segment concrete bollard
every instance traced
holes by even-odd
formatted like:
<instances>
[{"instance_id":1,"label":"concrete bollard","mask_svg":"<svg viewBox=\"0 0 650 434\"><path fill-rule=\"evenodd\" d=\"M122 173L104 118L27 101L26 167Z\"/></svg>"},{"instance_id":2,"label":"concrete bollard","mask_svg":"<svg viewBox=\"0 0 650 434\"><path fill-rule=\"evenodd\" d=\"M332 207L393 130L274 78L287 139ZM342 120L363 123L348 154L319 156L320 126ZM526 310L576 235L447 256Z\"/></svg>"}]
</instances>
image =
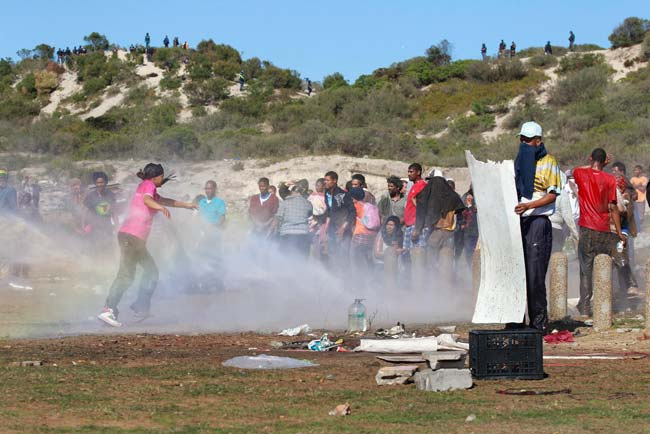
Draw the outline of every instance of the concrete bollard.
<instances>
[{"instance_id":1,"label":"concrete bollard","mask_svg":"<svg viewBox=\"0 0 650 434\"><path fill-rule=\"evenodd\" d=\"M384 260L384 281L385 287L389 289L393 289L397 288L398 264L398 256L395 248L391 246L385 249L383 258Z\"/></svg>"},{"instance_id":2,"label":"concrete bollard","mask_svg":"<svg viewBox=\"0 0 650 434\"><path fill-rule=\"evenodd\" d=\"M645 327L646 331L650 331L650 259L649 257L646 263L645 276L645 283L646 287L645 296Z\"/></svg>"},{"instance_id":3,"label":"concrete bollard","mask_svg":"<svg viewBox=\"0 0 650 434\"><path fill-rule=\"evenodd\" d=\"M411 259L412 286L419 289L423 288L426 284L426 263L427 253L425 247L412 247L410 251Z\"/></svg>"},{"instance_id":4,"label":"concrete bollard","mask_svg":"<svg viewBox=\"0 0 650 434\"><path fill-rule=\"evenodd\" d=\"M566 254L562 252L557 252L552 254L549 267L550 275L549 306L549 315L551 320L561 320L566 317L567 313L568 279L568 258Z\"/></svg>"},{"instance_id":5,"label":"concrete bollard","mask_svg":"<svg viewBox=\"0 0 650 434\"><path fill-rule=\"evenodd\" d=\"M605 254L600 254L594 259L593 274L593 300L592 304L593 312L593 329L596 331L604 331L611 328L612 322L612 260L610 256Z\"/></svg>"}]
</instances>

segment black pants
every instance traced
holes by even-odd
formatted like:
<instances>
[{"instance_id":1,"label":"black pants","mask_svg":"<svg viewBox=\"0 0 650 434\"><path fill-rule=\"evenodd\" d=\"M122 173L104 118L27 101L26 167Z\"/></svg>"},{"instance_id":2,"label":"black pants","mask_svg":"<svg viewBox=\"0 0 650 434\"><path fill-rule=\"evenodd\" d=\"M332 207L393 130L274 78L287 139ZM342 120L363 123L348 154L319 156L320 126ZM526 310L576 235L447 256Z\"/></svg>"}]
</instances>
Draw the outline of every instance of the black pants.
<instances>
[{"instance_id":1,"label":"black pants","mask_svg":"<svg viewBox=\"0 0 650 434\"><path fill-rule=\"evenodd\" d=\"M145 313L149 312L151 298L156 287L158 279L158 269L153 259L146 248L146 241L129 234L120 232L118 235L118 241L121 253L120 264L117 275L110 289L106 302L106 307L112 308L114 313L117 317L118 311L117 307L125 291L130 287L134 280L136 271L136 266L140 265L143 270L138 295L136 300L131 307L135 311L141 313Z\"/></svg>"},{"instance_id":2,"label":"black pants","mask_svg":"<svg viewBox=\"0 0 650 434\"><path fill-rule=\"evenodd\" d=\"M529 325L532 328L545 331L548 321L545 279L552 248L552 227L549 219L545 216L534 216L521 218L521 224L526 272L526 279Z\"/></svg>"},{"instance_id":3,"label":"black pants","mask_svg":"<svg viewBox=\"0 0 650 434\"><path fill-rule=\"evenodd\" d=\"M299 255L301 257L306 258L309 256L311 243L311 235L307 233L308 234L286 234L280 236L280 245L288 252Z\"/></svg>"},{"instance_id":4,"label":"black pants","mask_svg":"<svg viewBox=\"0 0 650 434\"><path fill-rule=\"evenodd\" d=\"M578 256L580 268L580 299L577 306L580 313L584 315L592 315L591 299L593 294L593 265L595 257L600 254L605 254L610 255L617 239L616 235L609 232L603 232L597 231L584 227L580 227L580 236L578 246Z\"/></svg>"}]
</instances>

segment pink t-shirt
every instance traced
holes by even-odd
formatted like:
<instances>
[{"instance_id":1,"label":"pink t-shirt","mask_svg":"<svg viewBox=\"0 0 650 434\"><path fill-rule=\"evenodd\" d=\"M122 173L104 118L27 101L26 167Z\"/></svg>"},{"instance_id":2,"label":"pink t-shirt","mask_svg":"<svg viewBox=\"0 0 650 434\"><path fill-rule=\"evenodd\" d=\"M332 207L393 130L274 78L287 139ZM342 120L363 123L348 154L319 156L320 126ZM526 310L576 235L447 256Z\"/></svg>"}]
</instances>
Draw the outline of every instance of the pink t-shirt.
<instances>
[{"instance_id":1,"label":"pink t-shirt","mask_svg":"<svg viewBox=\"0 0 650 434\"><path fill-rule=\"evenodd\" d=\"M143 180L137 188L133 196L129 205L127 216L119 231L120 232L132 235L143 240L147 239L151 229L154 217L157 211L144 204L144 196L148 195L157 201L160 197L157 192L155 184L150 180Z\"/></svg>"}]
</instances>

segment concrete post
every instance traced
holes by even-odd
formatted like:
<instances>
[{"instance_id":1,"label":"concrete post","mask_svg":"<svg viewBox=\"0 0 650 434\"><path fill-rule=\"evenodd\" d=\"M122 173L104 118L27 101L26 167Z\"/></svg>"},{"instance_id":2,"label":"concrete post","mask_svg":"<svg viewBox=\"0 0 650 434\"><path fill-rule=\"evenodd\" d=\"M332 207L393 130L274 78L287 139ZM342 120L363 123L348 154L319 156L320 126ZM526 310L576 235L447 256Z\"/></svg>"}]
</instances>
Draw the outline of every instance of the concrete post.
<instances>
[{"instance_id":1,"label":"concrete post","mask_svg":"<svg viewBox=\"0 0 650 434\"><path fill-rule=\"evenodd\" d=\"M568 259L566 254L562 252L557 252L552 254L549 267L550 275L549 308L549 312L550 320L561 320L566 317L567 313L568 279Z\"/></svg>"},{"instance_id":2,"label":"concrete post","mask_svg":"<svg viewBox=\"0 0 650 434\"><path fill-rule=\"evenodd\" d=\"M645 274L645 282L646 287L645 296L645 327L646 331L650 331L650 259L649 257L646 263Z\"/></svg>"},{"instance_id":3,"label":"concrete post","mask_svg":"<svg viewBox=\"0 0 650 434\"><path fill-rule=\"evenodd\" d=\"M384 260L384 284L387 289L395 289L397 286L398 264L398 256L395 248L391 246L385 249L383 258Z\"/></svg>"},{"instance_id":4,"label":"concrete post","mask_svg":"<svg viewBox=\"0 0 650 434\"><path fill-rule=\"evenodd\" d=\"M426 251L424 247L412 247L410 251L411 258L412 276L412 287L420 289L424 287L426 283Z\"/></svg>"},{"instance_id":5,"label":"concrete post","mask_svg":"<svg viewBox=\"0 0 650 434\"><path fill-rule=\"evenodd\" d=\"M605 254L600 254L594 259L593 276L593 327L595 331L603 331L611 328L612 322L612 260L610 256Z\"/></svg>"}]
</instances>

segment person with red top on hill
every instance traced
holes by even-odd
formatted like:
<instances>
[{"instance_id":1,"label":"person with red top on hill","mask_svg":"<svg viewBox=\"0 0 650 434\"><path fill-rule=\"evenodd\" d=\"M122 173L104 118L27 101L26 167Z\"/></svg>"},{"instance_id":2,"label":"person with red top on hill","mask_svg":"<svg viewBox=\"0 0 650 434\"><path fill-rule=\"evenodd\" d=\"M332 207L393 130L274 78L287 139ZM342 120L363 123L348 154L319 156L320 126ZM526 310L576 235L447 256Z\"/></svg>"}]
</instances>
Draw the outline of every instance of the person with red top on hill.
<instances>
[{"instance_id":1,"label":"person with red top on hill","mask_svg":"<svg viewBox=\"0 0 650 434\"><path fill-rule=\"evenodd\" d=\"M142 181L138 186L130 202L127 215L117 235L121 253L119 271L110 289L103 311L98 315L98 319L113 327L118 327L122 325L117 319L118 315L118 305L124 293L134 281L137 264L141 266L143 271L141 278L140 288L136 301L130 306L135 315L143 319L149 316L150 302L158 280L158 270L154 260L146 248L146 242L152 227L154 217L159 211L167 218L171 217L170 211L165 207L173 207L191 209L197 209L197 205L162 197L157 192L157 188L161 187L169 178L164 178L164 171L161 164L149 163L137 175Z\"/></svg>"},{"instance_id":2,"label":"person with red top on hill","mask_svg":"<svg viewBox=\"0 0 650 434\"><path fill-rule=\"evenodd\" d=\"M594 259L599 254L611 254L612 249L619 239L625 244L626 240L622 232L620 214L617 206L616 181L614 176L603 171L603 169L610 161L605 151L601 148L597 148L592 151L589 165L573 169L573 175L578 188L578 197L580 208L580 217L578 223L580 227L580 237L578 247L578 256L580 268L580 299L577 307L581 314L590 316L592 312L591 300L593 292L592 277ZM610 233L610 212L614 223L616 234Z\"/></svg>"},{"instance_id":3,"label":"person with red top on hill","mask_svg":"<svg viewBox=\"0 0 650 434\"><path fill-rule=\"evenodd\" d=\"M248 214L253 225L252 232L253 234L265 237L269 235L270 228L279 207L279 201L276 195L270 191L270 182L268 178L264 177L259 179L258 186L260 193L250 197Z\"/></svg>"}]
</instances>

